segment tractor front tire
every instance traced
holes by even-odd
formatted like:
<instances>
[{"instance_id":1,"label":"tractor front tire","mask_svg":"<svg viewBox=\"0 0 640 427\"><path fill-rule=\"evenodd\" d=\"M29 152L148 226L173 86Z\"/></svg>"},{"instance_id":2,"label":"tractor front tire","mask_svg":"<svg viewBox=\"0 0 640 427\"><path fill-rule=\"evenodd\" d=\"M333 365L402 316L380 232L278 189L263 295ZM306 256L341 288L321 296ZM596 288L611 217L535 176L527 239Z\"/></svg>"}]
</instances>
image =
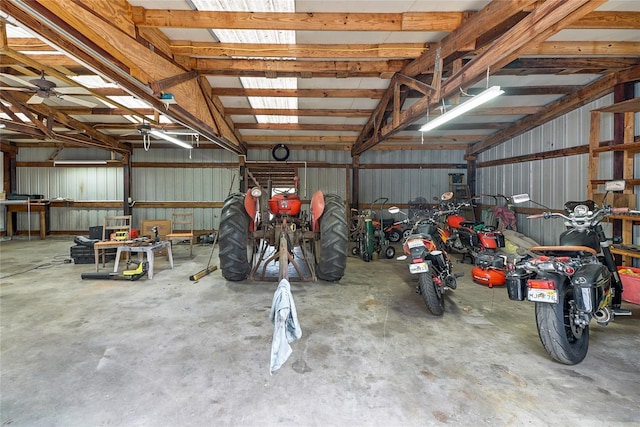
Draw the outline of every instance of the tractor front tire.
<instances>
[{"instance_id":1,"label":"tractor front tire","mask_svg":"<svg viewBox=\"0 0 640 427\"><path fill-rule=\"evenodd\" d=\"M320 232L319 252L316 258L317 261L316 270L317 277L323 280L333 282L339 281L343 277L347 262L348 248L348 240L349 238L345 207L340 197L332 194L325 194L324 199L325 205L323 215L319 218Z\"/></svg>"},{"instance_id":2,"label":"tractor front tire","mask_svg":"<svg viewBox=\"0 0 640 427\"><path fill-rule=\"evenodd\" d=\"M251 269L250 260L248 256L249 236L249 224L251 219L246 212L244 206L244 199L245 195L241 193L236 193L229 196L223 204L219 229L219 252L220 266L223 277L230 281L240 281L247 278Z\"/></svg>"}]
</instances>

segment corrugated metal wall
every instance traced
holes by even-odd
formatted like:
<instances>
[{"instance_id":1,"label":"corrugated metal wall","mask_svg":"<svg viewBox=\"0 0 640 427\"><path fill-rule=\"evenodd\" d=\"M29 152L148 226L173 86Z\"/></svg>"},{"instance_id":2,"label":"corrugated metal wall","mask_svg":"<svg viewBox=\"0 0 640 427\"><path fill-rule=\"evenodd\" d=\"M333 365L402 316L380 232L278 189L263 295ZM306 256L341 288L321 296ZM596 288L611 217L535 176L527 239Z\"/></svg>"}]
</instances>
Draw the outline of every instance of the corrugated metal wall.
<instances>
[{"instance_id":1,"label":"corrugated metal wall","mask_svg":"<svg viewBox=\"0 0 640 427\"><path fill-rule=\"evenodd\" d=\"M426 168L361 169L359 173L359 200L361 205L373 202L380 198L388 198L384 208L394 205L407 203L419 197L424 197L431 203L434 197L439 197L442 193L450 190L449 174L464 174L467 179L466 169L448 168ZM427 150L399 151L369 151L362 154L360 160L360 165L383 164L408 164L412 165L429 164L466 164L464 157L464 151ZM380 201L371 207L377 211L380 207ZM390 214L382 212L383 218L391 218Z\"/></svg>"},{"instance_id":2,"label":"corrugated metal wall","mask_svg":"<svg viewBox=\"0 0 640 427\"><path fill-rule=\"evenodd\" d=\"M561 209L567 200L585 200L587 196L587 185L589 178L589 154L571 156L477 169L477 193L512 195L522 193L529 193L532 200L554 209ZM613 95L608 95L483 153L479 157L478 162L502 159L589 144L590 116L591 110L610 105L613 101ZM564 227L561 220L529 220L523 215L518 215L519 230L543 244L555 244ZM599 179L612 179L613 175L612 153L600 154ZM601 123L601 140L609 140L613 138L613 115L605 114ZM536 204L529 203L522 206L536 207ZM636 177L640 167L636 161Z\"/></svg>"}]
</instances>

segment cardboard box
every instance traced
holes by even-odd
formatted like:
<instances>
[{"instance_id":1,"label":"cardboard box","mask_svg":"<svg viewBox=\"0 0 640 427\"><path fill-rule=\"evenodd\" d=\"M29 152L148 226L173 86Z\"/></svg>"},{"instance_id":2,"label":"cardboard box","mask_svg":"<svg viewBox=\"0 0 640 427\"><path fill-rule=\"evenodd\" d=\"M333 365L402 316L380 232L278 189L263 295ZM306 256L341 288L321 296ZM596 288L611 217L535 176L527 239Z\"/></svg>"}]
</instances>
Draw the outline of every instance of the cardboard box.
<instances>
[{"instance_id":1,"label":"cardboard box","mask_svg":"<svg viewBox=\"0 0 640 427\"><path fill-rule=\"evenodd\" d=\"M166 240L166 236L171 232L171 221L164 219L159 219L155 220L142 220L140 230L140 236L149 236L154 239L155 234L152 230L153 227L158 227L158 232L160 240Z\"/></svg>"}]
</instances>

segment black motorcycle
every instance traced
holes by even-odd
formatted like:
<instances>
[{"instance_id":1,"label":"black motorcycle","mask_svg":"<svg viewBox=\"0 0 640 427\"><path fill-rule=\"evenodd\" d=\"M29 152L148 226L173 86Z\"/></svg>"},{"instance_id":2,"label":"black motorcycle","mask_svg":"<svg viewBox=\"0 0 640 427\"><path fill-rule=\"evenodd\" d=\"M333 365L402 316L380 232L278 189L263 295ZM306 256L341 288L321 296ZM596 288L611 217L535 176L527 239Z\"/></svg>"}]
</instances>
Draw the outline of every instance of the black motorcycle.
<instances>
[{"instance_id":1,"label":"black motorcycle","mask_svg":"<svg viewBox=\"0 0 640 427\"><path fill-rule=\"evenodd\" d=\"M462 273L452 273L452 263L445 247L446 235L444 230L440 228L434 218L435 211L426 216L415 218L411 231L403 242L404 254L396 259L401 260L409 259L409 270L411 274L416 274L418 278L417 292L421 295L429 311L436 316L442 316L444 312L444 294L449 289L457 289L457 278L462 277ZM399 208L391 207L388 212L395 214L400 212Z\"/></svg>"},{"instance_id":2,"label":"black motorcycle","mask_svg":"<svg viewBox=\"0 0 640 427\"><path fill-rule=\"evenodd\" d=\"M593 200L565 202L565 213L547 212L530 216L527 218L563 218L567 229L559 235L559 246L538 246L530 248L532 256L508 267L506 281L509 299L519 301L526 300L535 302L535 315L539 337L546 351L558 362L570 365L580 363L587 355L589 343L589 324L593 318L599 325L606 326L617 315L631 315L629 311L620 309L622 289L622 284L610 247L612 239L606 237L601 222L610 215L629 212L629 208L614 208L604 204L600 207ZM624 190L625 181L611 181L605 186L606 192ZM528 194L514 196L514 203L521 203L530 200Z\"/></svg>"}]
</instances>

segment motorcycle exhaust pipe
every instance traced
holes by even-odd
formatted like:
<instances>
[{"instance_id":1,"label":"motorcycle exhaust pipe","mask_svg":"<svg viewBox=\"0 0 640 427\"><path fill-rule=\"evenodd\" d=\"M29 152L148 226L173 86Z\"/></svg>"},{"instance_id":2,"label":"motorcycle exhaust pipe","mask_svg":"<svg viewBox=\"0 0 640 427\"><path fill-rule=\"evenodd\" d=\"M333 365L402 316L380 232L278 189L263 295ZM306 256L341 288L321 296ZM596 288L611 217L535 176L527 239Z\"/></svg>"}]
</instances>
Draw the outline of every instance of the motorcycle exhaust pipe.
<instances>
[{"instance_id":1,"label":"motorcycle exhaust pipe","mask_svg":"<svg viewBox=\"0 0 640 427\"><path fill-rule=\"evenodd\" d=\"M597 323L606 325L607 324L612 320L612 314L608 307L606 307L602 309L597 311L593 314L593 316Z\"/></svg>"}]
</instances>

